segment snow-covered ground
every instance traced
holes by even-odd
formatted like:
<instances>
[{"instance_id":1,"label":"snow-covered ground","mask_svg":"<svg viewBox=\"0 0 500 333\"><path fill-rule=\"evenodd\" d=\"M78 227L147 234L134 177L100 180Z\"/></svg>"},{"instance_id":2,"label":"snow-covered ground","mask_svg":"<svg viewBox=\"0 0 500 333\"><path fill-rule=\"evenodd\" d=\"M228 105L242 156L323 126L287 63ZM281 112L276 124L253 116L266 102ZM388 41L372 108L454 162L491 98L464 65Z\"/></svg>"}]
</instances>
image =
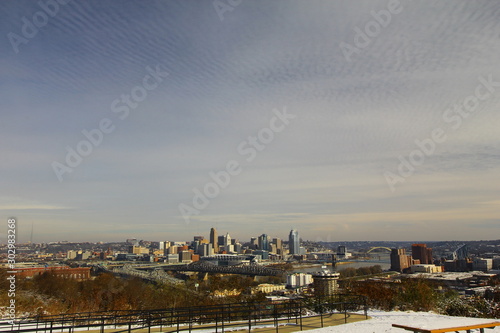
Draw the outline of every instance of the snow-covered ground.
<instances>
[{"instance_id":1,"label":"snow-covered ground","mask_svg":"<svg viewBox=\"0 0 500 333\"><path fill-rule=\"evenodd\" d=\"M410 332L403 329L392 327L392 324L398 324L421 328L434 329L452 327L456 327L475 324L491 322L500 322L500 320L476 318L452 317L426 312L404 312L394 311L390 312L376 311L369 311L368 314L373 318L364 321L342 325L328 327L307 331L309 333L362 333L399 333ZM489 333L500 332L500 325L495 328L487 330ZM479 332L479 330L474 331Z\"/></svg>"},{"instance_id":2,"label":"snow-covered ground","mask_svg":"<svg viewBox=\"0 0 500 333\"><path fill-rule=\"evenodd\" d=\"M476 324L492 322L500 322L500 319L493 319L471 318L446 316L428 312L403 312L397 311L387 312L374 310L367 312L371 319L358 322L306 331L312 333L401 333L410 332L403 329L391 327L393 323L426 329L435 329L451 327L457 327ZM199 333L205 333L216 332L212 329L202 329L193 331ZM493 329L487 329L488 333L500 333L500 326ZM259 328L274 327L272 324L257 325ZM4 327L0 332L5 332L10 331L10 327ZM87 330L87 328L75 329L81 331ZM472 330L472 332L479 332L479 330ZM226 331L232 330L228 327ZM109 328L114 328L114 326L109 326Z\"/></svg>"}]
</instances>

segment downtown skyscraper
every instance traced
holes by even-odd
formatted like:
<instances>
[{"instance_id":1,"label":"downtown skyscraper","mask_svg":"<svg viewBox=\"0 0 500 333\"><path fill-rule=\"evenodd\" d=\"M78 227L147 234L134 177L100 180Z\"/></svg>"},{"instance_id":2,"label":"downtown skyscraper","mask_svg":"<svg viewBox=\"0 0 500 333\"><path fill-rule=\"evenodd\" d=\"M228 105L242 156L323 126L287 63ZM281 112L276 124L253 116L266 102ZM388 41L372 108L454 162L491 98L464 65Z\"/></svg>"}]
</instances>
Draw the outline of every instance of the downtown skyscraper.
<instances>
[{"instance_id":1,"label":"downtown skyscraper","mask_svg":"<svg viewBox=\"0 0 500 333\"><path fill-rule=\"evenodd\" d=\"M262 234L262 235L258 237L258 243L259 249L265 251L269 251L270 249L269 238L267 234Z\"/></svg>"},{"instance_id":2,"label":"downtown skyscraper","mask_svg":"<svg viewBox=\"0 0 500 333\"><path fill-rule=\"evenodd\" d=\"M218 238L218 234L215 228L211 228L210 233L210 245L211 243L215 254L219 252Z\"/></svg>"},{"instance_id":3,"label":"downtown skyscraper","mask_svg":"<svg viewBox=\"0 0 500 333\"><path fill-rule=\"evenodd\" d=\"M300 254L300 244L298 231L294 229L293 228L290 232L289 237L289 253L292 255Z\"/></svg>"},{"instance_id":4,"label":"downtown skyscraper","mask_svg":"<svg viewBox=\"0 0 500 333\"><path fill-rule=\"evenodd\" d=\"M427 248L427 244L413 244L412 247L412 258L416 260L420 260L420 264L432 264L433 262L432 248Z\"/></svg>"}]
</instances>

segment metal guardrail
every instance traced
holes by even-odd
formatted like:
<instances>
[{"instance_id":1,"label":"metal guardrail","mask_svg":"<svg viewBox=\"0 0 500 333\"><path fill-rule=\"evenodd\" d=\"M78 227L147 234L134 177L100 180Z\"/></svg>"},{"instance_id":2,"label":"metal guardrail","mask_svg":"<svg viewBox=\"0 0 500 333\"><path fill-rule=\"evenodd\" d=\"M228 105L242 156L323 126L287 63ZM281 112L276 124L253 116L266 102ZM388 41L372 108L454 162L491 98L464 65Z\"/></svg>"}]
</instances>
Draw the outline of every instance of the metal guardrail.
<instances>
[{"instance_id":1,"label":"metal guardrail","mask_svg":"<svg viewBox=\"0 0 500 333\"><path fill-rule=\"evenodd\" d=\"M329 313L343 313L346 322L350 311L364 310L365 316L367 316L366 297L356 295L337 295L321 299L314 298L290 300L278 302L242 303L194 307L162 309L142 311L123 310L39 316L18 319L14 321L14 325L6 324L0 324L0 331L7 332L66 332L73 333L76 328L99 329L101 333L112 328L116 330L112 332L133 332L139 329L150 329L158 326L162 332L178 332L182 329L190 332L197 329L215 328L216 332L220 329L222 333L226 327L235 325L243 326L249 330L263 320L272 320L278 333L279 320L293 321L302 328L302 319L308 310L317 312L321 317L321 324L323 324L323 315Z\"/></svg>"}]
</instances>

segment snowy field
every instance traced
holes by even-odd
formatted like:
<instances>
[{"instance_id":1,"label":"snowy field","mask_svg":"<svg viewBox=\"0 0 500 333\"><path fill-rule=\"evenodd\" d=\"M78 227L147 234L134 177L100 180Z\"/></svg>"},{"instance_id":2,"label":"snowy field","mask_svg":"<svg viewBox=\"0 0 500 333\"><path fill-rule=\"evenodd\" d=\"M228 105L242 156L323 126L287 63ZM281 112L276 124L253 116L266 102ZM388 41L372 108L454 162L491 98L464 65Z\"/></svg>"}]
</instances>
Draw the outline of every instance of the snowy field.
<instances>
[{"instance_id":1,"label":"snowy field","mask_svg":"<svg viewBox=\"0 0 500 333\"><path fill-rule=\"evenodd\" d=\"M328 327L307 331L313 333L324 333L328 332L337 333L399 333L410 332L403 329L392 327L392 324L399 324L422 328L433 329L462 326L482 323L495 322L500 322L500 320L475 318L453 317L426 312L403 312L395 311L391 312L375 311L369 311L368 314L372 319L359 322L336 326ZM500 326L493 329L484 330L490 333L500 332ZM472 332L479 332L479 330L472 330Z\"/></svg>"}]
</instances>

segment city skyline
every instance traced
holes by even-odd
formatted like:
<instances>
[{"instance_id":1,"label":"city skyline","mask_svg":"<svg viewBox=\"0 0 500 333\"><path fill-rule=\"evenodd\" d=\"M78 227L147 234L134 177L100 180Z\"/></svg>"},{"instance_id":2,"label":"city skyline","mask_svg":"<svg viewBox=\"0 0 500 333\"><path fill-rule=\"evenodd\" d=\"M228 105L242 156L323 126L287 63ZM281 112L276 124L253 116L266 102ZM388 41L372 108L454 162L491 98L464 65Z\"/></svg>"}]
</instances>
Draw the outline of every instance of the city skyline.
<instances>
[{"instance_id":1,"label":"city skyline","mask_svg":"<svg viewBox=\"0 0 500 333\"><path fill-rule=\"evenodd\" d=\"M214 6L213 2L177 1L123 2L79 1L6 1L0 2L1 68L0 113L0 151L2 155L0 210L5 225L8 218L17 217L18 242L29 242L33 225L33 242L68 241L119 241L130 237L190 239L192 235L206 235L211 226L240 240L265 234L286 239L289 229L299 229L301 238L316 241L389 240L417 241L494 239L499 232L500 144L500 69L497 64L500 47L500 5L487 1L446 1L440 2L388 1L330 2L244 1L229 8ZM4 242L6 227L0 228L0 235Z\"/></svg>"}]
</instances>

